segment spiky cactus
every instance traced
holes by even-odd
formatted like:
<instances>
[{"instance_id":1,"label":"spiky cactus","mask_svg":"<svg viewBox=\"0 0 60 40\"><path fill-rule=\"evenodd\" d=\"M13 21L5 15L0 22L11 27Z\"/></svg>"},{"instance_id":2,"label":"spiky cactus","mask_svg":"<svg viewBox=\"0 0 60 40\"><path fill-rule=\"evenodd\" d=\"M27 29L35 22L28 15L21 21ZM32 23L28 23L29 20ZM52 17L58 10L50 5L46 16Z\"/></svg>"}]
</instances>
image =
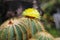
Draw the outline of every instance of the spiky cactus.
<instances>
[{"instance_id":1,"label":"spiky cactus","mask_svg":"<svg viewBox=\"0 0 60 40\"><path fill-rule=\"evenodd\" d=\"M2 24L0 28L0 33L1 31L0 36L0 40L27 40L27 32L24 26L24 25L21 24L20 26L18 19L17 21L17 18L12 18L14 19L11 19ZM26 36L26 37L25 38L25 36Z\"/></svg>"},{"instance_id":2,"label":"spiky cactus","mask_svg":"<svg viewBox=\"0 0 60 40\"><path fill-rule=\"evenodd\" d=\"M30 40L55 40L53 36L46 32L38 32L37 34L33 36Z\"/></svg>"},{"instance_id":3,"label":"spiky cactus","mask_svg":"<svg viewBox=\"0 0 60 40\"><path fill-rule=\"evenodd\" d=\"M2 24L0 28L0 40L27 40L39 31L43 31L44 29L40 23L39 21L33 19L25 18L20 18L20 20L16 18L13 18L9 20Z\"/></svg>"},{"instance_id":4,"label":"spiky cactus","mask_svg":"<svg viewBox=\"0 0 60 40\"><path fill-rule=\"evenodd\" d=\"M12 18L8 20L5 23L3 23L0 28L0 40L29 40L31 37L33 37L37 32L45 31L43 26L38 19L35 18L40 18L37 11L34 11L34 12L30 10L29 12L31 11L32 13L35 14L35 15L32 15L32 18L31 15L28 14L28 15L25 15L26 12L23 12L24 13L23 15L25 15L25 17L18 18L18 17L17 18ZM34 13L34 12L36 12ZM37 13L35 14L35 13ZM35 10L35 9L34 9ZM37 14L37 15L36 15ZM26 17L27 16L27 17Z\"/></svg>"}]
</instances>

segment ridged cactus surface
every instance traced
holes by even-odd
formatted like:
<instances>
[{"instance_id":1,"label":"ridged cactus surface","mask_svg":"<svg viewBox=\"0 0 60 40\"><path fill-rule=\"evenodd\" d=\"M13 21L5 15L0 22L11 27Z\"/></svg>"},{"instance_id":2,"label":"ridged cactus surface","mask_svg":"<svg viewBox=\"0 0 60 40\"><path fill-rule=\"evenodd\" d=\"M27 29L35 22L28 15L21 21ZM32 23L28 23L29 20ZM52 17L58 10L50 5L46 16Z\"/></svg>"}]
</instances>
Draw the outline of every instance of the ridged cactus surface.
<instances>
[{"instance_id":1,"label":"ridged cactus surface","mask_svg":"<svg viewBox=\"0 0 60 40\"><path fill-rule=\"evenodd\" d=\"M30 40L54 40L54 37L48 33L46 32L38 32L37 34L33 36Z\"/></svg>"},{"instance_id":2,"label":"ridged cactus surface","mask_svg":"<svg viewBox=\"0 0 60 40\"><path fill-rule=\"evenodd\" d=\"M15 18L11 19L7 21L3 24L1 25L0 30L1 28L0 33L1 31L0 36L0 40L27 40L28 39L27 34L27 30L25 29L25 25L19 24L19 20Z\"/></svg>"},{"instance_id":3,"label":"ridged cactus surface","mask_svg":"<svg viewBox=\"0 0 60 40\"><path fill-rule=\"evenodd\" d=\"M13 18L8 20L4 23L1 25L0 30L0 40L27 40L36 34L37 32L44 31L44 29L40 22L37 20L23 17L21 18Z\"/></svg>"}]
</instances>

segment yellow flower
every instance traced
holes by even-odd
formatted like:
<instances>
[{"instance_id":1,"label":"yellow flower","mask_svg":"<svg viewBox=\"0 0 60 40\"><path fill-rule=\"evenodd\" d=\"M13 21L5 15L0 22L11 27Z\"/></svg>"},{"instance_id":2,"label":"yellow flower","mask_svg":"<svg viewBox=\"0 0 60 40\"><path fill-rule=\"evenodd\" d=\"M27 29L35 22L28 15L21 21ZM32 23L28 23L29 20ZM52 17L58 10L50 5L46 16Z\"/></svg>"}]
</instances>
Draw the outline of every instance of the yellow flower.
<instances>
[{"instance_id":1,"label":"yellow flower","mask_svg":"<svg viewBox=\"0 0 60 40\"><path fill-rule=\"evenodd\" d=\"M23 11L22 15L25 16L31 17L38 18L40 19L40 15L38 11L36 9L32 8L30 8L26 9L25 11Z\"/></svg>"}]
</instances>

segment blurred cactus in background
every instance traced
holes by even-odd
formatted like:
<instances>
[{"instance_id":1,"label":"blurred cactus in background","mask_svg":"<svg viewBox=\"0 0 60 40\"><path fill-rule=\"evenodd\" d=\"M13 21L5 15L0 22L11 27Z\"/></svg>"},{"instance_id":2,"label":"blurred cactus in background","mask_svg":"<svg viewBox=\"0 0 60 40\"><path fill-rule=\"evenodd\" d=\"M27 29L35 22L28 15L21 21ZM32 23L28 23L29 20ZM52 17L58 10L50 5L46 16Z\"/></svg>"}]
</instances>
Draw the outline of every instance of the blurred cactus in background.
<instances>
[{"instance_id":1,"label":"blurred cactus in background","mask_svg":"<svg viewBox=\"0 0 60 40\"><path fill-rule=\"evenodd\" d=\"M33 36L34 37L29 40L55 40L53 36L46 32L38 32L37 34Z\"/></svg>"}]
</instances>

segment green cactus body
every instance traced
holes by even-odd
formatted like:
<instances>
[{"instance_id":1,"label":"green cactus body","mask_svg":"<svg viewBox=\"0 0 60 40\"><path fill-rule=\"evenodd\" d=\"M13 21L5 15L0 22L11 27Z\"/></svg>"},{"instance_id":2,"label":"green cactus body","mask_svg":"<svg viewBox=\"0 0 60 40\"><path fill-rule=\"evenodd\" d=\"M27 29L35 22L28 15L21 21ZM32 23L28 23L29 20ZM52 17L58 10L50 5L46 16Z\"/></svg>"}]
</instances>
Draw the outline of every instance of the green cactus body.
<instances>
[{"instance_id":1,"label":"green cactus body","mask_svg":"<svg viewBox=\"0 0 60 40\"><path fill-rule=\"evenodd\" d=\"M5 22L5 23L1 25L0 30L1 28L0 32L1 30L2 32L0 35L0 39L3 40L27 40L28 39L27 34L27 32L24 26L18 23L20 22L16 19L11 19ZM26 37L25 38L25 36L26 36Z\"/></svg>"},{"instance_id":2,"label":"green cactus body","mask_svg":"<svg viewBox=\"0 0 60 40\"><path fill-rule=\"evenodd\" d=\"M30 40L54 40L54 37L48 33L46 32L38 32L35 36L34 34L34 38L33 36Z\"/></svg>"},{"instance_id":3,"label":"green cactus body","mask_svg":"<svg viewBox=\"0 0 60 40\"><path fill-rule=\"evenodd\" d=\"M29 40L29 38L30 38L36 34L37 32L44 31L44 29L40 22L38 20L22 17L24 18L13 18L8 20L4 23L1 25L0 30L0 40Z\"/></svg>"},{"instance_id":4,"label":"green cactus body","mask_svg":"<svg viewBox=\"0 0 60 40\"><path fill-rule=\"evenodd\" d=\"M33 35L39 31L45 31L44 27L43 26L38 20L27 18L21 18L20 21L23 25L23 23L26 24L27 29L31 31L29 32Z\"/></svg>"}]
</instances>

